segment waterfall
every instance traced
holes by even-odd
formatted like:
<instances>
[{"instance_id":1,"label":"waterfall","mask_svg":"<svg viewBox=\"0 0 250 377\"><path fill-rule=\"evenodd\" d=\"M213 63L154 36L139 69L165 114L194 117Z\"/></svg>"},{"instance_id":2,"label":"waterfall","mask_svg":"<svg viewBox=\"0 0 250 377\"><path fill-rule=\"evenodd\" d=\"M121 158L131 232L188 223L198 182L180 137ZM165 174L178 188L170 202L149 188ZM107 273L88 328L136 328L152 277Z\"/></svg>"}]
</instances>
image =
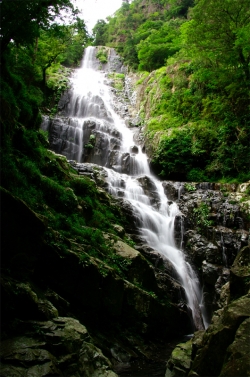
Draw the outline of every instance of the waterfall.
<instances>
[{"instance_id":1,"label":"waterfall","mask_svg":"<svg viewBox=\"0 0 250 377\"><path fill-rule=\"evenodd\" d=\"M125 125L125 121L114 111L112 104L112 97L105 72L99 69L100 63L96 58L96 47L88 47L85 52L81 67L75 71L72 81L72 92L63 117L59 115L54 121L59 133L58 139L53 141L58 147L57 152L64 154L70 160L75 160L79 162L90 162L103 166L107 172L108 190L113 196L121 197L130 202L136 215L138 228L142 237L149 246L160 253L172 263L179 281L185 292L187 304L191 313L195 329L200 329L204 327L201 309L202 303L202 295L198 279L190 264L186 261L184 253L176 247L174 237L174 224L176 215L180 214L177 204L169 201L164 192L162 183L151 174L146 154L142 152L141 147L135 144L132 131ZM115 57L114 49L111 55Z\"/></svg>"}]
</instances>

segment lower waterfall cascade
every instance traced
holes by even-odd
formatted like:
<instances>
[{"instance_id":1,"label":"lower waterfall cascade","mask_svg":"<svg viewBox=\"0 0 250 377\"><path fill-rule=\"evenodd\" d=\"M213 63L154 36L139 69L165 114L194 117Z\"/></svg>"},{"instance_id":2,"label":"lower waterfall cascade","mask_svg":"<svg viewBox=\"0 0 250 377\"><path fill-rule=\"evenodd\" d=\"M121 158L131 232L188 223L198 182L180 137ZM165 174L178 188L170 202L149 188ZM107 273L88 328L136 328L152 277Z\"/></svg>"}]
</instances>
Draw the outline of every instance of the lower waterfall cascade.
<instances>
[{"instance_id":1,"label":"lower waterfall cascade","mask_svg":"<svg viewBox=\"0 0 250 377\"><path fill-rule=\"evenodd\" d=\"M58 133L50 135L50 143L53 150L65 156L69 160L74 160L79 164L88 162L102 166L107 174L108 190L111 195L124 199L132 205L137 221L137 225L141 236L150 247L157 251L171 263L176 273L175 277L184 289L186 301L191 314L194 331L208 327L199 280L191 265L186 259L184 252L176 246L174 235L175 218L182 215L176 203L168 200L161 182L150 171L147 155L142 152L141 146L135 143L133 130L127 127L124 120L113 108L111 91L107 81L106 72L99 69L100 63L96 57L97 47L87 47L80 68L75 70L71 80L72 84L71 93L65 108L53 119ZM112 65L118 58L114 50L110 49L109 61L106 71L115 69ZM47 125L46 117L41 128L46 129ZM150 186L150 195L146 188Z\"/></svg>"}]
</instances>

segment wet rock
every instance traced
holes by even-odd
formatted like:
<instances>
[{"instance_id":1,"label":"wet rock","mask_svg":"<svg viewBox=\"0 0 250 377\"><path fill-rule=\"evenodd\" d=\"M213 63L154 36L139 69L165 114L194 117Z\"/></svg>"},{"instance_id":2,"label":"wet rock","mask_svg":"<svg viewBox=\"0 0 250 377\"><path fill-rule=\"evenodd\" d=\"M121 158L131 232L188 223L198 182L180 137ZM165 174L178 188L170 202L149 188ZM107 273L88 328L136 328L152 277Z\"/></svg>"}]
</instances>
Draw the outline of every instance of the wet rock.
<instances>
[{"instance_id":1,"label":"wet rock","mask_svg":"<svg viewBox=\"0 0 250 377\"><path fill-rule=\"evenodd\" d=\"M47 115L43 115L42 118L42 122L40 128L44 131L48 132L49 130L51 121L49 116Z\"/></svg>"},{"instance_id":2,"label":"wet rock","mask_svg":"<svg viewBox=\"0 0 250 377\"><path fill-rule=\"evenodd\" d=\"M218 246L208 241L205 237L198 233L192 230L185 232L185 241L188 252L193 262L197 267L201 267L202 262L205 260L210 263L217 264L222 264L223 260L221 250L219 250Z\"/></svg>"},{"instance_id":3,"label":"wet rock","mask_svg":"<svg viewBox=\"0 0 250 377\"><path fill-rule=\"evenodd\" d=\"M235 346L239 338L239 334L244 326L248 326L248 321L241 329L240 326L250 315L250 299L248 295L246 295L232 302L223 309L220 310L220 315L218 316L214 315L212 323L205 333L204 333L202 341L192 364L192 373L196 373L200 376L213 376L220 375L226 355L227 354L228 361L230 357L230 348L232 353L235 348L230 346L236 341ZM241 370L246 370L249 360L242 358ZM224 368L223 376L226 376ZM228 367L230 367L230 363L228 363ZM241 357L239 353L239 360ZM189 374L190 376L196 374Z\"/></svg>"},{"instance_id":4,"label":"wet rock","mask_svg":"<svg viewBox=\"0 0 250 377\"><path fill-rule=\"evenodd\" d=\"M169 200L177 201L184 192L185 190L183 183L177 182L167 181L163 181L162 184L166 195Z\"/></svg>"},{"instance_id":5,"label":"wet rock","mask_svg":"<svg viewBox=\"0 0 250 377\"><path fill-rule=\"evenodd\" d=\"M133 146L132 148L131 146L131 153L136 154L138 154L139 151L137 146Z\"/></svg>"},{"instance_id":6,"label":"wet rock","mask_svg":"<svg viewBox=\"0 0 250 377\"><path fill-rule=\"evenodd\" d=\"M244 241L247 232L243 230L236 230L220 226L215 226L217 227L213 227L212 231L208 233L208 237L210 236L219 247L222 252L223 262L224 266L230 267L232 264L237 254L241 247L245 246Z\"/></svg>"},{"instance_id":7,"label":"wet rock","mask_svg":"<svg viewBox=\"0 0 250 377\"><path fill-rule=\"evenodd\" d=\"M173 377L186 376L190 369L191 365L192 342L191 340L189 342L183 343L178 344L176 348L172 351L171 357L168 361L167 366L165 377Z\"/></svg>"},{"instance_id":8,"label":"wet rock","mask_svg":"<svg viewBox=\"0 0 250 377\"><path fill-rule=\"evenodd\" d=\"M140 245L136 245L135 248L137 250L156 267L159 268L165 268L165 266L164 261L167 264L168 261L164 258L163 257L160 253L156 251L146 244L142 244Z\"/></svg>"},{"instance_id":9,"label":"wet rock","mask_svg":"<svg viewBox=\"0 0 250 377\"><path fill-rule=\"evenodd\" d=\"M41 377L49 375L58 376L67 375L74 376L72 375L87 377L100 376L113 377L117 376L111 369L111 362L103 355L101 350L89 342L90 338L86 329L80 322L75 319L67 317L60 317L51 321L43 322L34 321L21 324L27 327L29 335L15 338L3 341L1 345L1 376L6 377L19 375Z\"/></svg>"},{"instance_id":10,"label":"wet rock","mask_svg":"<svg viewBox=\"0 0 250 377\"><path fill-rule=\"evenodd\" d=\"M112 200L114 204L120 208L122 214L126 216L128 220L128 224L126 228L126 232L129 234L137 236L139 235L139 232L136 225L138 221L137 216L130 202L125 199L121 198L113 198Z\"/></svg>"},{"instance_id":11,"label":"wet rock","mask_svg":"<svg viewBox=\"0 0 250 377\"><path fill-rule=\"evenodd\" d=\"M220 297L218 301L218 307L221 308L222 308L229 304L230 300L230 285L229 281L221 287L220 293Z\"/></svg>"},{"instance_id":12,"label":"wet rock","mask_svg":"<svg viewBox=\"0 0 250 377\"><path fill-rule=\"evenodd\" d=\"M66 110L66 108L69 102L70 102L71 92L67 90L67 91L64 92L60 99L58 103L58 111Z\"/></svg>"},{"instance_id":13,"label":"wet rock","mask_svg":"<svg viewBox=\"0 0 250 377\"><path fill-rule=\"evenodd\" d=\"M128 273L127 271L128 280L135 284L139 284L143 286L150 291L157 291L157 286L153 269L146 261L142 255L137 251L128 245L121 241L117 241L113 246L116 253L120 256L126 259L128 264L127 267Z\"/></svg>"},{"instance_id":14,"label":"wet rock","mask_svg":"<svg viewBox=\"0 0 250 377\"><path fill-rule=\"evenodd\" d=\"M149 197L151 205L156 206L158 205L160 199L158 193L155 183L147 176L142 176L136 179L139 182L143 189L146 196Z\"/></svg>"},{"instance_id":15,"label":"wet rock","mask_svg":"<svg viewBox=\"0 0 250 377\"><path fill-rule=\"evenodd\" d=\"M250 250L249 246L247 246L242 249L241 250L237 256L231 268L230 273L230 291L232 296L242 295L246 294L249 290L250 286L250 267L249 269L250 261Z\"/></svg>"},{"instance_id":16,"label":"wet rock","mask_svg":"<svg viewBox=\"0 0 250 377\"><path fill-rule=\"evenodd\" d=\"M233 343L227 348L222 370L221 371L219 377L243 376L249 376L250 366L249 352L250 336L250 320L249 318L243 321L237 330L235 336Z\"/></svg>"},{"instance_id":17,"label":"wet rock","mask_svg":"<svg viewBox=\"0 0 250 377\"><path fill-rule=\"evenodd\" d=\"M222 266L215 265L207 262L205 261L203 261L202 266L202 275L205 282L209 284L214 285L221 274L222 270Z\"/></svg>"},{"instance_id":18,"label":"wet rock","mask_svg":"<svg viewBox=\"0 0 250 377\"><path fill-rule=\"evenodd\" d=\"M121 168L121 172L125 174L130 174L130 158L131 158L129 153L123 153L122 155Z\"/></svg>"},{"instance_id":19,"label":"wet rock","mask_svg":"<svg viewBox=\"0 0 250 377\"><path fill-rule=\"evenodd\" d=\"M42 295L42 298L37 291L36 293L29 283L24 283L18 282L12 279L7 278L3 276L1 280L1 287L2 295L7 305L12 305L12 307L19 308L19 318L28 320L37 319L43 320L58 317L58 311L53 304ZM15 316L15 312L11 310L7 312L10 317ZM5 311L3 311L3 319L6 320L5 315Z\"/></svg>"}]
</instances>

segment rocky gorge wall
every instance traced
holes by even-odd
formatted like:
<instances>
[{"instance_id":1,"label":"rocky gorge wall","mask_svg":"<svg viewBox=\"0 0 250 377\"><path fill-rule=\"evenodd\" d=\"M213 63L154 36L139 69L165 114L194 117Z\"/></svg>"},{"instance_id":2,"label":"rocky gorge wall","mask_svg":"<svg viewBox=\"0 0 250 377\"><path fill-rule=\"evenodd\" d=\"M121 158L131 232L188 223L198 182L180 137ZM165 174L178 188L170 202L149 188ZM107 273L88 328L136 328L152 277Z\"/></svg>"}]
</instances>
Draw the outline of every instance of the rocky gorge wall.
<instances>
[{"instance_id":1,"label":"rocky gorge wall","mask_svg":"<svg viewBox=\"0 0 250 377\"><path fill-rule=\"evenodd\" d=\"M181 214L176 218L175 229L176 242L183 251L198 273L203 286L204 305L207 311L207 320L210 325L206 331L198 331L189 342L179 344L174 350L167 364L166 377L189 376L234 376L241 377L250 375L250 364L248 356L250 349L250 330L249 326L250 306L250 237L249 233L250 225L250 182L239 184L231 184L163 181L163 185L165 193L170 201L177 201ZM127 95L132 105L130 109L131 118L136 119L139 130L135 135L151 159L161 136L161 132L155 133L154 139L148 137L145 133L144 121L139 117L142 113L144 119L148 119L151 111L150 104L152 100L146 100L150 96L145 85L138 85L138 76L132 73L127 80ZM132 120L129 125L134 125Z\"/></svg>"}]
</instances>

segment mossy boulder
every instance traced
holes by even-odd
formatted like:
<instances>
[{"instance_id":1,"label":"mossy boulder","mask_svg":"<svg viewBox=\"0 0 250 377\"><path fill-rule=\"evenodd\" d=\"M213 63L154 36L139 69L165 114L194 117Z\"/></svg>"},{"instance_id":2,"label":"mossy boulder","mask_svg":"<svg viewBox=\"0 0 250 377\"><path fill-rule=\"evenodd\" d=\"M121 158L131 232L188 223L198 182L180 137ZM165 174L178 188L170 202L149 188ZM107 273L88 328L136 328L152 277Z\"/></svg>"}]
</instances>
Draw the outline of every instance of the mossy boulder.
<instances>
[{"instance_id":1,"label":"mossy boulder","mask_svg":"<svg viewBox=\"0 0 250 377\"><path fill-rule=\"evenodd\" d=\"M250 286L250 247L248 246L247 246L240 250L240 251L236 257L230 271L230 292L232 296L234 296L238 295L238 296L246 294L249 290Z\"/></svg>"},{"instance_id":2,"label":"mossy boulder","mask_svg":"<svg viewBox=\"0 0 250 377\"><path fill-rule=\"evenodd\" d=\"M188 371L190 370L191 364L192 340L187 341L189 342L178 344L171 354L171 357L168 362L165 377L173 377L186 376Z\"/></svg>"},{"instance_id":3,"label":"mossy boulder","mask_svg":"<svg viewBox=\"0 0 250 377\"><path fill-rule=\"evenodd\" d=\"M237 331L241 332L240 327L243 322L250 317L250 296L249 294L234 301L214 315L212 323L204 334L199 348L192 364L192 373L194 372L201 376L219 376L222 370L226 354L229 361L230 357L230 349L236 349L231 345L238 340ZM242 357L242 369L246 368L246 365L243 365L244 361ZM190 376L194 374L189 374Z\"/></svg>"},{"instance_id":4,"label":"mossy boulder","mask_svg":"<svg viewBox=\"0 0 250 377\"><path fill-rule=\"evenodd\" d=\"M122 241L118 240L114 245L114 249L117 254L123 258L128 261L128 269L127 276L129 281L135 284L138 284L144 287L150 291L157 291L157 285L155 277L153 268L139 252Z\"/></svg>"},{"instance_id":5,"label":"mossy boulder","mask_svg":"<svg viewBox=\"0 0 250 377\"><path fill-rule=\"evenodd\" d=\"M248 350L249 352L250 332L250 295L248 294L232 302L221 309L214 313L211 324L206 331L200 331L196 332L191 340L186 343L178 344L174 350L167 364L166 377L185 376L192 377L197 376L201 377L214 376L226 377L237 376L250 376Z\"/></svg>"},{"instance_id":6,"label":"mossy boulder","mask_svg":"<svg viewBox=\"0 0 250 377\"><path fill-rule=\"evenodd\" d=\"M221 369L220 377L246 376L250 376L250 361L249 356L250 334L250 318L244 320L241 324L236 332L235 337L233 342L227 349L222 370Z\"/></svg>"},{"instance_id":7,"label":"mossy boulder","mask_svg":"<svg viewBox=\"0 0 250 377\"><path fill-rule=\"evenodd\" d=\"M118 377L111 369L111 363L103 354L101 350L91 343L91 339L86 328L78 320L68 317L59 317L52 320L44 322L32 321L26 323L22 322L18 325L26 328L27 332L27 336L19 336L3 341L1 345L1 377L20 376L27 376L41 377L50 375L57 376L62 376L62 375L82 377Z\"/></svg>"}]
</instances>

